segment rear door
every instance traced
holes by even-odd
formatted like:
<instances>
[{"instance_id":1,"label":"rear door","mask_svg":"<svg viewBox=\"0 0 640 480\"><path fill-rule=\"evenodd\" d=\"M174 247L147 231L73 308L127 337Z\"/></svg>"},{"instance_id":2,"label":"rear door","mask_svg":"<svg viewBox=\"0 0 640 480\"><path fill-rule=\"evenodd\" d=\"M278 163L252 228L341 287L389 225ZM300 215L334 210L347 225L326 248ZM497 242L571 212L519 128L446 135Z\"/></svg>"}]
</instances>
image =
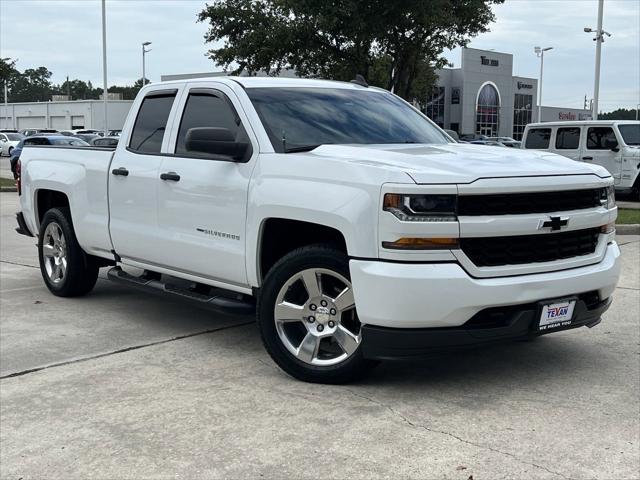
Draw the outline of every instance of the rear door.
<instances>
[{"instance_id":1,"label":"rear door","mask_svg":"<svg viewBox=\"0 0 640 480\"><path fill-rule=\"evenodd\" d=\"M129 126L130 138L123 138L117 149L110 166L109 179L110 231L114 248L124 261L131 260L145 263L158 256L155 247L159 234L157 212L157 192L159 181L159 172L162 161L161 151L164 142L168 140L167 125L174 106L178 89L153 91L148 93L141 101L133 127Z\"/></svg>"},{"instance_id":2,"label":"rear door","mask_svg":"<svg viewBox=\"0 0 640 480\"><path fill-rule=\"evenodd\" d=\"M183 94L181 112L175 119L174 136L170 143L168 155L163 158L160 173L165 175L158 188L158 217L161 233L159 240L164 257L158 258L158 262L171 258L172 269L237 286L246 286L247 282L245 263L245 236L248 186L254 164L252 157L258 154L257 142L233 91L224 85L194 84ZM229 129L237 141L248 142L253 145L241 161L231 161L224 157L187 151L186 138L188 130L199 126Z\"/></svg>"},{"instance_id":3,"label":"rear door","mask_svg":"<svg viewBox=\"0 0 640 480\"><path fill-rule=\"evenodd\" d=\"M620 151L613 151L606 144L612 140L616 142L618 141L612 126L589 126L586 130L586 134L583 142L582 159L583 161L600 165L607 169L614 179L614 184L619 184L621 179L621 155Z\"/></svg>"},{"instance_id":4,"label":"rear door","mask_svg":"<svg viewBox=\"0 0 640 480\"><path fill-rule=\"evenodd\" d=\"M572 127L558 127L556 132L554 153L556 153L574 160L580 160L580 146L581 128L577 125Z\"/></svg>"}]
</instances>

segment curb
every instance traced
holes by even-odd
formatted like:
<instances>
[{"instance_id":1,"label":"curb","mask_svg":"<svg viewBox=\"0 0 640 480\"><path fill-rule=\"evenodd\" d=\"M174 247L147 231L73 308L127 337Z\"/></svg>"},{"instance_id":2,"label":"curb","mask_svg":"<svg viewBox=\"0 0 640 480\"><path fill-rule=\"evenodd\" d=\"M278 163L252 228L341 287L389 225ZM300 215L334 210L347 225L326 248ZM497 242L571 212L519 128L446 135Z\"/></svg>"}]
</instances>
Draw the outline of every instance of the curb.
<instances>
[{"instance_id":1,"label":"curb","mask_svg":"<svg viewBox=\"0 0 640 480\"><path fill-rule=\"evenodd\" d=\"M640 235L640 224L624 224L620 225L616 224L615 229L616 227L616 235Z\"/></svg>"}]
</instances>

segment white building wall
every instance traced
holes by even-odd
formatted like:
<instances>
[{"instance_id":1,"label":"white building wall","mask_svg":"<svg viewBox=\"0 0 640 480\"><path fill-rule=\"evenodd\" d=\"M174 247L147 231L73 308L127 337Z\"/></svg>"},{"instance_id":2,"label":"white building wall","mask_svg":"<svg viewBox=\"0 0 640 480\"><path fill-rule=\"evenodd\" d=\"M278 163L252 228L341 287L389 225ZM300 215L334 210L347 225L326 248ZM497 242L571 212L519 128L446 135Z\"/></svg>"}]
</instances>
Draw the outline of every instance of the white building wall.
<instances>
[{"instance_id":1,"label":"white building wall","mask_svg":"<svg viewBox=\"0 0 640 480\"><path fill-rule=\"evenodd\" d=\"M0 128L12 128L16 129L29 128L54 128L60 130L70 129L74 127L104 129L103 102L95 100L78 100L80 101L56 102L40 102L16 103L0 104ZM134 101L109 101L108 106L108 129L121 129L133 102Z\"/></svg>"}]
</instances>

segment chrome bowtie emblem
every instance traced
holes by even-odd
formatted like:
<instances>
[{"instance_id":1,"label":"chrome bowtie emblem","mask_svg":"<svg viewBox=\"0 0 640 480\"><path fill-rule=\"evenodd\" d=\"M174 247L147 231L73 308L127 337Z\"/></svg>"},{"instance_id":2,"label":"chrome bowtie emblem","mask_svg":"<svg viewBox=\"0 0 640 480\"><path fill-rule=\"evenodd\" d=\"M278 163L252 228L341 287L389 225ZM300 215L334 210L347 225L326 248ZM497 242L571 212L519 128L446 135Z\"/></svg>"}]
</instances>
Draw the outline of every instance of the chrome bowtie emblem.
<instances>
[{"instance_id":1,"label":"chrome bowtie emblem","mask_svg":"<svg viewBox=\"0 0 640 480\"><path fill-rule=\"evenodd\" d=\"M556 216L550 216L549 220L545 220L541 219L538 224L538 230L542 230L548 228L552 231L559 231L564 227L568 227L569 218Z\"/></svg>"}]
</instances>

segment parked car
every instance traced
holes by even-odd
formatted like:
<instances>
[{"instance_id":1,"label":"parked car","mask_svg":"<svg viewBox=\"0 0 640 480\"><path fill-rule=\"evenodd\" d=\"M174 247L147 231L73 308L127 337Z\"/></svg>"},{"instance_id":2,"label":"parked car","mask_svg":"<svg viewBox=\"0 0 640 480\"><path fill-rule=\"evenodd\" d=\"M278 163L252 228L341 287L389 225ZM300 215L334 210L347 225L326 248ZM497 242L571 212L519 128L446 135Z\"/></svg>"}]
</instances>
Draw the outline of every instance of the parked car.
<instances>
[{"instance_id":1,"label":"parked car","mask_svg":"<svg viewBox=\"0 0 640 480\"><path fill-rule=\"evenodd\" d=\"M583 326L594 327L610 305L620 269L614 226L617 213L611 175L600 166L575 162L550 153L450 143L450 138L426 116L392 93L360 84L293 78L222 77L157 83L142 87L124 125L122 138L115 150L26 148L20 159L18 232L36 237L42 279L53 295L68 297L88 294L96 284L99 268L109 266L108 278L123 285L171 296L224 312L256 313L262 341L274 361L290 375L309 382L346 382L364 373L374 360L425 354L437 348L463 347L509 339L523 339ZM138 277L129 268L145 269Z\"/></svg>"},{"instance_id":2,"label":"parked car","mask_svg":"<svg viewBox=\"0 0 640 480\"><path fill-rule=\"evenodd\" d=\"M77 134L73 135L73 138L78 138L86 142L88 143L86 144L91 144L93 140L97 139L102 137L96 134Z\"/></svg>"},{"instance_id":3,"label":"parked car","mask_svg":"<svg viewBox=\"0 0 640 480\"><path fill-rule=\"evenodd\" d=\"M108 136L113 137L119 137L122 131L123 130L117 129L115 130L111 130L108 132Z\"/></svg>"},{"instance_id":4,"label":"parked car","mask_svg":"<svg viewBox=\"0 0 640 480\"><path fill-rule=\"evenodd\" d=\"M18 133L6 132L0 132L0 156L4 155L10 157L12 152L21 140L25 138L24 136Z\"/></svg>"},{"instance_id":5,"label":"parked car","mask_svg":"<svg viewBox=\"0 0 640 480\"><path fill-rule=\"evenodd\" d=\"M36 136L29 136L20 141L12 151L12 154L10 158L11 170L15 178L17 174L16 168L24 147L29 146L70 146L74 147L85 146L89 146L89 144L81 139L59 135L38 135Z\"/></svg>"},{"instance_id":6,"label":"parked car","mask_svg":"<svg viewBox=\"0 0 640 480\"><path fill-rule=\"evenodd\" d=\"M478 145L484 145L501 147L505 147L505 145L500 142L488 140L472 140L474 141L470 141L467 143Z\"/></svg>"},{"instance_id":7,"label":"parked car","mask_svg":"<svg viewBox=\"0 0 640 480\"><path fill-rule=\"evenodd\" d=\"M445 132L457 142L459 143L460 141L460 139L456 131L448 129L444 129Z\"/></svg>"},{"instance_id":8,"label":"parked car","mask_svg":"<svg viewBox=\"0 0 640 480\"><path fill-rule=\"evenodd\" d=\"M463 135L459 135L460 140L462 140L468 142L480 140L486 140L488 137L484 135L478 134L461 134Z\"/></svg>"},{"instance_id":9,"label":"parked car","mask_svg":"<svg viewBox=\"0 0 640 480\"><path fill-rule=\"evenodd\" d=\"M83 135L97 135L103 132L93 129L77 129L75 130L63 130L59 132L57 133L59 133L66 136Z\"/></svg>"},{"instance_id":10,"label":"parked car","mask_svg":"<svg viewBox=\"0 0 640 480\"><path fill-rule=\"evenodd\" d=\"M514 148L520 148L521 146L521 142L514 139L510 137L488 137L487 140L492 141L498 142L504 146Z\"/></svg>"},{"instance_id":11,"label":"parked car","mask_svg":"<svg viewBox=\"0 0 640 480\"><path fill-rule=\"evenodd\" d=\"M107 147L116 147L121 137L115 136L109 136L107 137L98 137L92 140L90 143L92 146Z\"/></svg>"},{"instance_id":12,"label":"parked car","mask_svg":"<svg viewBox=\"0 0 640 480\"><path fill-rule=\"evenodd\" d=\"M640 121L596 120L598 121L570 121L528 124L525 129L523 140L523 148L541 150L559 154L571 159L605 167L613 178L616 191L620 193L631 194L636 198L640 198Z\"/></svg>"},{"instance_id":13,"label":"parked car","mask_svg":"<svg viewBox=\"0 0 640 480\"><path fill-rule=\"evenodd\" d=\"M27 128L29 129L24 129L19 132L26 137L27 137L35 135L46 134L56 134L59 132L58 131L54 129L42 128Z\"/></svg>"}]
</instances>

